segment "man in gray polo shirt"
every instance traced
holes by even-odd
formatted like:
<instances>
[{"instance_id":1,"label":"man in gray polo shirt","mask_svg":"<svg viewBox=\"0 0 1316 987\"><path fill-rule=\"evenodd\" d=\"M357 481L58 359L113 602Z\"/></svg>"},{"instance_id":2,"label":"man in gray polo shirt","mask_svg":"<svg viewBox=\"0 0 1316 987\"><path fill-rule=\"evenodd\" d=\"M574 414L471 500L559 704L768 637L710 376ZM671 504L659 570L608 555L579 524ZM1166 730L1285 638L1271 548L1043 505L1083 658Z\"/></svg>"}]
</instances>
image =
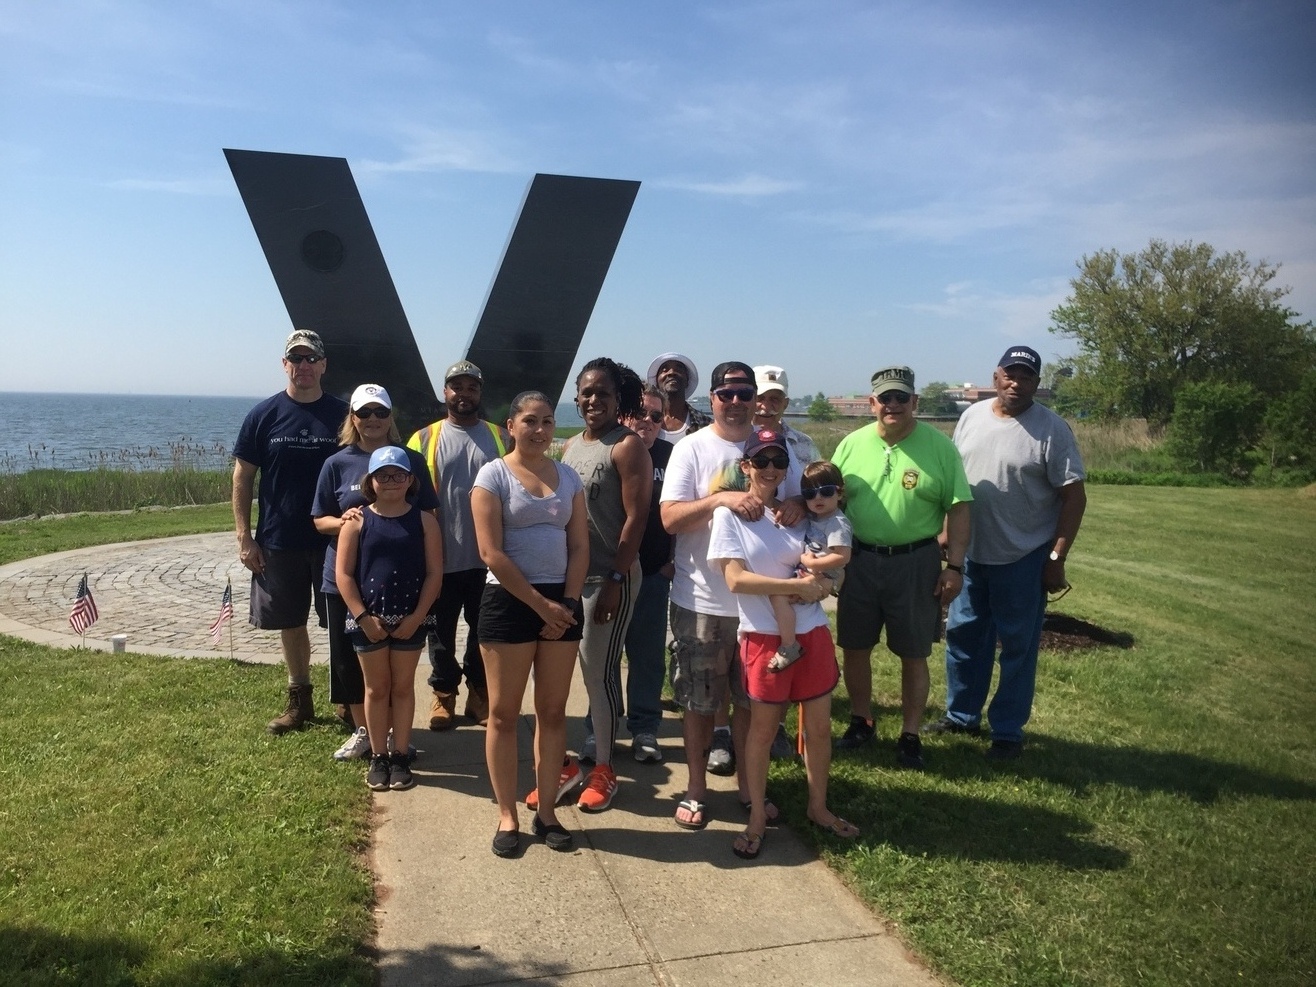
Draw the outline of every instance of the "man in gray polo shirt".
<instances>
[{"instance_id":1,"label":"man in gray polo shirt","mask_svg":"<svg viewBox=\"0 0 1316 987\"><path fill-rule=\"evenodd\" d=\"M999 639L1000 678L988 711L992 741L987 757L996 761L1017 758L1023 750L1023 727L1030 717L1046 594L1066 589L1065 560L1077 534L1085 509L1084 468L1072 431L1062 417L1034 402L1041 366L1040 356L1028 346L1013 346L1003 355L993 376L997 397L971 406L960 419L953 437L972 487L971 536L965 563L963 589L950 607L946 639L947 716L926 726L923 732L979 734L983 707L990 687Z\"/></svg>"}]
</instances>

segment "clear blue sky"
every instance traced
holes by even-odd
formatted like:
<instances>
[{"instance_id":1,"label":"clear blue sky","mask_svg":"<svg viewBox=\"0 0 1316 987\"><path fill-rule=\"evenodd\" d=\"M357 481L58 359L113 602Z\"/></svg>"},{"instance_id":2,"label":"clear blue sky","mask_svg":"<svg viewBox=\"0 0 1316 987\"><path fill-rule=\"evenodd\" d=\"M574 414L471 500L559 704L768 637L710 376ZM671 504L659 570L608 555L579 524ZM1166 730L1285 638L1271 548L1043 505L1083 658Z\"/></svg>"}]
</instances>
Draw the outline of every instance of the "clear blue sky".
<instances>
[{"instance_id":1,"label":"clear blue sky","mask_svg":"<svg viewBox=\"0 0 1316 987\"><path fill-rule=\"evenodd\" d=\"M580 352L580 362L605 353L643 369L659 350L684 350L706 372L723 358L787 366L793 392L860 393L878 365L908 362L920 381L984 382L1005 346L1028 342L1050 360L1070 346L1046 330L1082 255L1104 248L1140 249L1152 238L1199 241L1283 264L1280 276L1303 319L1316 315L1316 5L1302 2L828 2L439 2L12 0L0 6L0 390L265 395L282 386L278 358L289 321L221 152L222 147L343 156L350 164L431 376L464 352L527 183L535 171L640 180L644 182Z\"/></svg>"}]
</instances>

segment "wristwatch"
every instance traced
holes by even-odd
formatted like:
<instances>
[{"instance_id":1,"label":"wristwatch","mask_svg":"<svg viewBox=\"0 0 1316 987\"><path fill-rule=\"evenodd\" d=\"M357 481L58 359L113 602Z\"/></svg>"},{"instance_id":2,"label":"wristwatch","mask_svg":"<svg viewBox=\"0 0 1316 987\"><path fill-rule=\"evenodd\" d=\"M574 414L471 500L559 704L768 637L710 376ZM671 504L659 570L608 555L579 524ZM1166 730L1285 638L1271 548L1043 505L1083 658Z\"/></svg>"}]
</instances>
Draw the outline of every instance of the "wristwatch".
<instances>
[{"instance_id":1,"label":"wristwatch","mask_svg":"<svg viewBox=\"0 0 1316 987\"><path fill-rule=\"evenodd\" d=\"M606 578L611 582L616 583L620 583L624 581L626 577L625 574L614 569L609 571Z\"/></svg>"},{"instance_id":2,"label":"wristwatch","mask_svg":"<svg viewBox=\"0 0 1316 987\"><path fill-rule=\"evenodd\" d=\"M1052 550L1049 556L1050 561L1055 562L1065 562L1065 556L1060 555L1056 550Z\"/></svg>"}]
</instances>

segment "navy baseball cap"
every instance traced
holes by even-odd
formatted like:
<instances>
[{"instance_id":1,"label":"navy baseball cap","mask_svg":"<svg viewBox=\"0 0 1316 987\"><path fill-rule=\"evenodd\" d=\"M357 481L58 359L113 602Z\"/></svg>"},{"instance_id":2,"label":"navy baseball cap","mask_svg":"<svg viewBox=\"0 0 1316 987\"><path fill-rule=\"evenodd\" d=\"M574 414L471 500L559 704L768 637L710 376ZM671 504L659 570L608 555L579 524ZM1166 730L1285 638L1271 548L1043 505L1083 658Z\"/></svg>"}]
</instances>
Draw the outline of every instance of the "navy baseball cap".
<instances>
[{"instance_id":1,"label":"navy baseball cap","mask_svg":"<svg viewBox=\"0 0 1316 987\"><path fill-rule=\"evenodd\" d=\"M998 363L998 367L1003 368L1018 365L1026 366L1036 374L1040 374L1042 361L1038 353L1030 347L1024 346L1014 346L1007 350Z\"/></svg>"}]
</instances>

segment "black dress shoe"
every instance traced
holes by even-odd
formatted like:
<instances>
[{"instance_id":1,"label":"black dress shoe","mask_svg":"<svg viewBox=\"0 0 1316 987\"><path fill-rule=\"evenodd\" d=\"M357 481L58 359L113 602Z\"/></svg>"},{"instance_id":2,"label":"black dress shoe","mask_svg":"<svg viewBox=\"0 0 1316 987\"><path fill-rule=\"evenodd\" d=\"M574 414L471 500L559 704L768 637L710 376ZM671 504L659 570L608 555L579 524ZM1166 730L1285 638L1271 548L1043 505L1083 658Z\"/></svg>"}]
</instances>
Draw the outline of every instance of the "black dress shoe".
<instances>
[{"instance_id":1,"label":"black dress shoe","mask_svg":"<svg viewBox=\"0 0 1316 987\"><path fill-rule=\"evenodd\" d=\"M958 723L948 716L944 716L939 720L925 724L920 732L931 735L942 734L959 734L973 736L978 736L982 733L979 725L970 726Z\"/></svg>"}]
</instances>

